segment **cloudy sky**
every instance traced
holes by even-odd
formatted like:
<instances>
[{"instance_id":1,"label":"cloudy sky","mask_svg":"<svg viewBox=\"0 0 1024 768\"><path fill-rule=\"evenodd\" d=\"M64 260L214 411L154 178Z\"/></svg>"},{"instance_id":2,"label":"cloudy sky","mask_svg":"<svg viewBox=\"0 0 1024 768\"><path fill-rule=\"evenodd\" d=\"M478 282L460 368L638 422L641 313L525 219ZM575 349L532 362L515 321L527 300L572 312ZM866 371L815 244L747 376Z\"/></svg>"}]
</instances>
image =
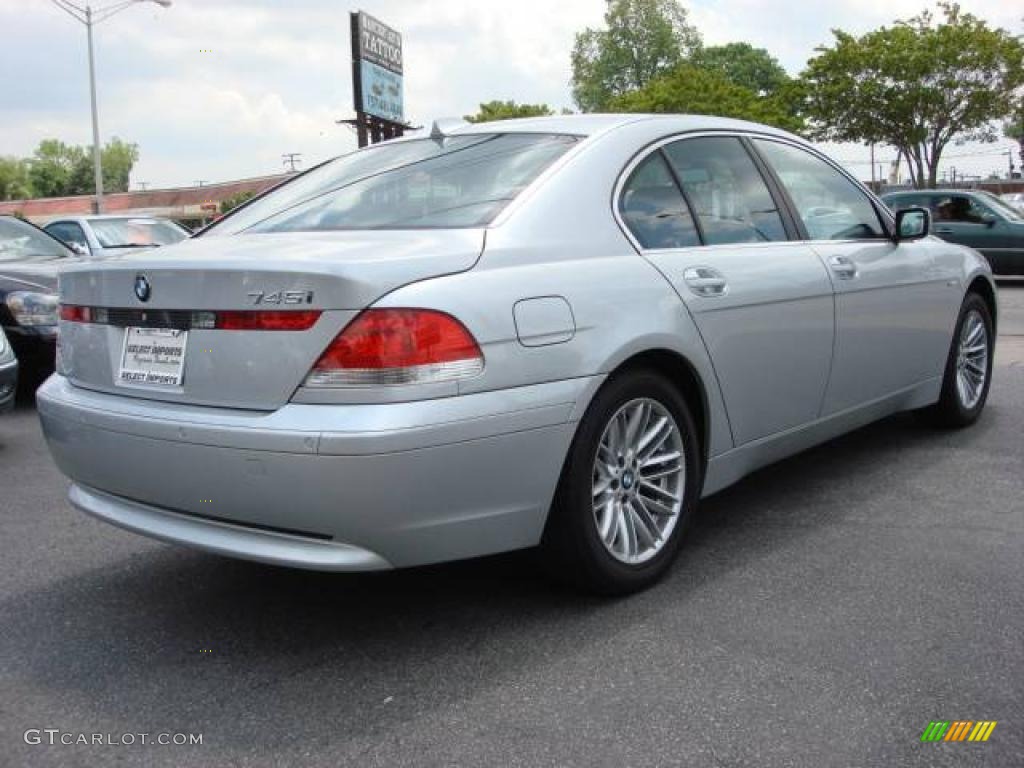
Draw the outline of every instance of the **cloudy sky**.
<instances>
[{"instance_id":1,"label":"cloudy sky","mask_svg":"<svg viewBox=\"0 0 1024 768\"><path fill-rule=\"evenodd\" d=\"M473 112L479 102L497 98L571 107L569 54L576 30L601 24L604 0L213 0L176 0L169 10L144 2L101 24L96 31L101 137L117 136L140 144L141 156L131 182L164 187L277 173L282 170L282 152L300 152L305 166L354 147L352 131L334 121L352 115L348 11L362 9L399 29L404 35L407 116L415 122ZM91 143L85 29L47 0L0 0L2 99L0 103L0 154L27 155L41 139L54 136L73 143ZM833 0L829 4L807 3L796 14L792 0L694 0L685 4L708 45L742 40L771 51L791 74L797 73L818 44L831 40L830 28L859 32L918 13L926 4L923 0ZM997 145L950 147L948 163L963 172L984 174L1008 164L1001 152L1013 145L1003 140ZM1021 33L1023 12L1017 0L961 0L961 5L996 25ZM862 177L871 175L865 148L835 147L832 153ZM887 160L895 153L882 149L878 159Z\"/></svg>"}]
</instances>

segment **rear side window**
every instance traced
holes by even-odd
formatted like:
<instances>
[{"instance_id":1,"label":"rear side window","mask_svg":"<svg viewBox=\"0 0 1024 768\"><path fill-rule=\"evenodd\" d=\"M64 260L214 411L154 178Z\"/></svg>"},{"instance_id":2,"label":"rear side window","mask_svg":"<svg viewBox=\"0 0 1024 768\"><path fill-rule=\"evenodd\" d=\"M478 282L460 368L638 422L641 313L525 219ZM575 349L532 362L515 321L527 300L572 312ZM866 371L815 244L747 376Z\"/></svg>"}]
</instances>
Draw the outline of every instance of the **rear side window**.
<instances>
[{"instance_id":1,"label":"rear side window","mask_svg":"<svg viewBox=\"0 0 1024 768\"><path fill-rule=\"evenodd\" d=\"M695 212L706 245L786 240L787 236L777 207L762 176L738 138L730 137L707 137L680 140L665 147L665 153Z\"/></svg>"},{"instance_id":2,"label":"rear side window","mask_svg":"<svg viewBox=\"0 0 1024 768\"><path fill-rule=\"evenodd\" d=\"M620 212L626 225L644 249L696 247L700 242L697 231L687 205L660 152L653 152L634 169L624 186L619 203Z\"/></svg>"},{"instance_id":3,"label":"rear side window","mask_svg":"<svg viewBox=\"0 0 1024 768\"><path fill-rule=\"evenodd\" d=\"M838 240L880 238L886 235L877 211L864 192L844 175L827 163L807 151L788 144L758 139L754 143L780 179L790 196L811 240Z\"/></svg>"},{"instance_id":4,"label":"rear side window","mask_svg":"<svg viewBox=\"0 0 1024 768\"><path fill-rule=\"evenodd\" d=\"M496 217L499 212L551 164L578 141L574 136L538 134L488 134L460 136L440 140L426 139L382 145L335 160L241 208L236 217L229 216L207 231L211 234L338 230L455 228L484 226Z\"/></svg>"}]
</instances>

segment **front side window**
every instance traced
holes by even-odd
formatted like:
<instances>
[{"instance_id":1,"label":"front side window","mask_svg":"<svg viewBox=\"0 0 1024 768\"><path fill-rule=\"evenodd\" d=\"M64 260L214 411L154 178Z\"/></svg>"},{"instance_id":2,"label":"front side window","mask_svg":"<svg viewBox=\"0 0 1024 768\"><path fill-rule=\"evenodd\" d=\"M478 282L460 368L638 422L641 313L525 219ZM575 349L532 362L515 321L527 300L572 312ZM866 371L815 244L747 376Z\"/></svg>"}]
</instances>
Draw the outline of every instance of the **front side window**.
<instances>
[{"instance_id":1,"label":"front side window","mask_svg":"<svg viewBox=\"0 0 1024 768\"><path fill-rule=\"evenodd\" d=\"M883 238L887 235L877 212L867 196L858 186L832 166L804 149L774 141L756 139L756 146L784 185L811 240L838 240Z\"/></svg>"},{"instance_id":2,"label":"front side window","mask_svg":"<svg viewBox=\"0 0 1024 768\"><path fill-rule=\"evenodd\" d=\"M79 225L73 222L58 222L46 226L44 230L66 243L74 243L84 247L88 247L84 233Z\"/></svg>"},{"instance_id":3,"label":"front side window","mask_svg":"<svg viewBox=\"0 0 1024 768\"><path fill-rule=\"evenodd\" d=\"M626 225L643 248L649 249L666 248L679 248L699 245L700 241L687 205L667 166L662 154L656 151L643 160L634 170L625 184L619 202L620 213Z\"/></svg>"},{"instance_id":4,"label":"front side window","mask_svg":"<svg viewBox=\"0 0 1024 768\"><path fill-rule=\"evenodd\" d=\"M995 217L993 213L987 206L968 195L956 194L946 194L935 197L933 211L933 217L935 221L974 224L986 224Z\"/></svg>"},{"instance_id":5,"label":"front side window","mask_svg":"<svg viewBox=\"0 0 1024 768\"><path fill-rule=\"evenodd\" d=\"M665 147L665 153L697 216L705 245L786 240L787 236L777 207L762 176L738 138L732 137L702 137L677 141Z\"/></svg>"},{"instance_id":6,"label":"front side window","mask_svg":"<svg viewBox=\"0 0 1024 768\"><path fill-rule=\"evenodd\" d=\"M342 230L454 228L486 226L509 202L579 140L574 136L539 134L484 134L383 144L333 160L265 195L211 226L204 234L213 236L243 232L276 232Z\"/></svg>"}]
</instances>

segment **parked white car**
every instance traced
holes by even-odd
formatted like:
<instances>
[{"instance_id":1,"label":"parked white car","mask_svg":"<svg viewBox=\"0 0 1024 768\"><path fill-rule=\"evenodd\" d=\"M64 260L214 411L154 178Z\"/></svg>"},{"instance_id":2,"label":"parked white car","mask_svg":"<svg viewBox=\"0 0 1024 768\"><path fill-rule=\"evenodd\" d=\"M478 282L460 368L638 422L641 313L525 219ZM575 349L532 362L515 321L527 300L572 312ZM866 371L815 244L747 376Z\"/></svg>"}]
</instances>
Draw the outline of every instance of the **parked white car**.
<instances>
[{"instance_id":1,"label":"parked white car","mask_svg":"<svg viewBox=\"0 0 1024 768\"><path fill-rule=\"evenodd\" d=\"M47 232L65 243L81 255L96 258L105 258L122 253L175 244L189 237L191 233L171 220L152 217L138 217L119 215L97 215L64 217L49 222L43 227Z\"/></svg>"}]
</instances>

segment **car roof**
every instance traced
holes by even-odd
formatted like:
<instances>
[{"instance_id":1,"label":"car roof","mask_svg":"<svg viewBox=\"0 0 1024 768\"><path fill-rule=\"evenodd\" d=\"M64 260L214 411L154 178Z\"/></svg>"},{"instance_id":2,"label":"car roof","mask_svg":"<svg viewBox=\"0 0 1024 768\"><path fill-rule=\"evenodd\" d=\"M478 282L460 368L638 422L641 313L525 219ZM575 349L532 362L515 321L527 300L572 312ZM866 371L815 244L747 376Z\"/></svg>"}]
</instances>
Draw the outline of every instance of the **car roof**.
<instances>
[{"instance_id":1,"label":"car roof","mask_svg":"<svg viewBox=\"0 0 1024 768\"><path fill-rule=\"evenodd\" d=\"M560 133L591 136L638 122L663 122L666 133L706 130L737 130L773 134L794 139L804 143L802 139L783 130L760 124L741 120L703 115L626 113L628 114L578 114L523 118L480 123L464 123L445 132L451 134L469 134L503 132L546 133Z\"/></svg>"}]
</instances>

